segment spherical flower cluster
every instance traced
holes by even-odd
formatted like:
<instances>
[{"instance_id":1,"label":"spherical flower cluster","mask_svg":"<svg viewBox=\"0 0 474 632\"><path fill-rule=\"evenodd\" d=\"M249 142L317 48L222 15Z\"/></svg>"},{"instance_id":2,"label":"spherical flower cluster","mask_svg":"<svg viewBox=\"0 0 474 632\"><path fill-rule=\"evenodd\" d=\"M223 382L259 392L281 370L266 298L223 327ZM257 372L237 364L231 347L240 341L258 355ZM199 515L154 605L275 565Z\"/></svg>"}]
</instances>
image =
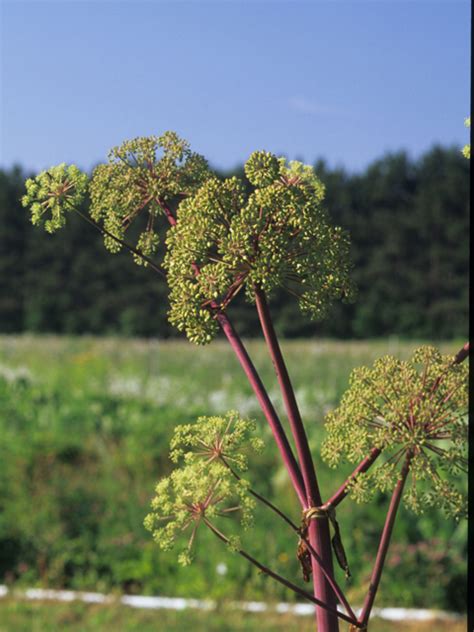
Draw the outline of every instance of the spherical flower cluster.
<instances>
[{"instance_id":1,"label":"spherical flower cluster","mask_svg":"<svg viewBox=\"0 0 474 632\"><path fill-rule=\"evenodd\" d=\"M218 331L212 312L224 309L241 289L245 289L247 298L253 302L256 286L270 295L279 286L298 298L301 309L314 318L324 318L331 303L337 298L352 299L355 290L349 277L351 267L348 235L338 227L333 227L323 206L324 188L312 169L297 162L288 163L266 152L254 152L245 166L246 173L255 188L250 195L246 194L243 182L234 177L221 181L215 178L208 179L196 193L183 201L178 208L177 223L169 232L167 240L168 250L164 264L167 269L170 288L170 320L179 330L185 330L190 340L202 344L209 342Z\"/></svg>"},{"instance_id":2,"label":"spherical flower cluster","mask_svg":"<svg viewBox=\"0 0 474 632\"><path fill-rule=\"evenodd\" d=\"M178 197L190 195L209 175L208 165L203 157L190 151L188 144L173 132L167 132L160 137L154 136L137 138L126 142L110 151L108 164L99 165L93 172L90 188L91 198L91 215L96 222L102 222L105 229L122 241L126 231L139 216L146 216L146 229L140 233L137 248L148 257L156 252L159 240L156 228L156 217L163 213L164 205ZM107 248L113 252L119 251L121 247L117 241L106 235L104 241ZM136 255L134 260L140 264L145 261Z\"/></svg>"},{"instance_id":3,"label":"spherical flower cluster","mask_svg":"<svg viewBox=\"0 0 474 632\"><path fill-rule=\"evenodd\" d=\"M246 457L243 453L254 429L254 423L239 418L237 413L231 412L222 417L200 417L196 423L177 427L171 445L171 457L174 462L180 462L180 466L159 482L156 488L156 495L151 504L152 512L145 518L145 527L149 530L162 550L172 549L183 531L191 531L186 543L181 550L177 560L185 566L192 561L192 548L200 525L213 526L218 519L237 514L243 527L247 528L252 525L255 501L249 494L249 483L236 474L233 468L244 470L247 465ZM228 538L234 550L239 548L239 542L235 535ZM255 450L261 450L261 442L254 439L250 443Z\"/></svg>"},{"instance_id":4,"label":"spherical flower cluster","mask_svg":"<svg viewBox=\"0 0 474 632\"><path fill-rule=\"evenodd\" d=\"M256 453L262 452L264 445L260 438L254 436L256 425L254 421L242 419L236 411L229 411L225 416L199 417L196 423L177 426L174 431L174 435L171 441L171 459L177 463L182 457L186 463L192 463L203 459L208 463L217 460L229 465L239 471L246 471L248 462L246 453L249 449Z\"/></svg>"},{"instance_id":5,"label":"spherical flower cluster","mask_svg":"<svg viewBox=\"0 0 474 632\"><path fill-rule=\"evenodd\" d=\"M68 166L64 163L42 172L33 179L27 179L25 184L26 192L22 199L22 206L31 208L31 220L33 224L37 225L44 221L46 231L52 233L64 226L65 222L65 213L81 205L87 191L88 181L88 176L80 171L75 165Z\"/></svg>"},{"instance_id":6,"label":"spherical flower cluster","mask_svg":"<svg viewBox=\"0 0 474 632\"><path fill-rule=\"evenodd\" d=\"M257 187L267 186L279 178L280 173L281 159L279 160L273 153L262 151L255 151L250 157L246 163L244 168L246 176L251 184Z\"/></svg>"},{"instance_id":7,"label":"spherical flower cluster","mask_svg":"<svg viewBox=\"0 0 474 632\"><path fill-rule=\"evenodd\" d=\"M120 251L126 230L139 218L143 220L133 256L138 265L147 265L146 259L140 256L150 257L158 250L159 238L156 227L158 215L170 212L167 205L175 205L181 199L195 192L210 175L208 164L202 156L191 151L187 142L181 139L173 132L167 132L161 136L142 137L127 141L109 152L109 162L96 167L90 179L75 166L59 165L39 174L36 178L27 180L26 185L27 192L22 201L24 206L31 208L33 224L39 224L47 214L45 229L52 233L65 225L65 213L71 210L78 210L87 193L90 197L90 215L103 231L105 247L112 252Z\"/></svg>"},{"instance_id":8,"label":"spherical flower cluster","mask_svg":"<svg viewBox=\"0 0 474 632\"><path fill-rule=\"evenodd\" d=\"M225 465L215 462L211 464L197 462L172 471L171 475L161 480L156 487L156 494L151 503L151 512L145 519L145 527L152 532L153 537L162 550L168 550L174 547L177 539L185 530L190 530L190 535L185 546L179 553L178 560L181 565L188 565L192 560L192 548L199 527L207 522L213 523L218 518L228 516L235 512L239 512L243 528L251 524L255 501L248 495L248 484L244 481L235 479Z\"/></svg>"},{"instance_id":9,"label":"spherical flower cluster","mask_svg":"<svg viewBox=\"0 0 474 632\"><path fill-rule=\"evenodd\" d=\"M344 395L338 408L328 414L326 420L327 437L322 446L322 457L334 468L342 459L357 464L375 447L382 450L382 455L368 471L355 477L349 488L355 500L368 501L375 490L386 491L392 490L400 474L399 461L407 454L411 456L410 472L411 486L407 486L404 499L414 511L421 512L424 506L436 505L443 508L446 514L458 516L465 511L464 495L447 479L466 470L466 458L468 383L468 367L464 364L455 364L451 356L443 356L434 347L422 347L415 352L411 360L403 361L387 356L377 360L372 368L361 367L351 373L349 389Z\"/></svg>"}]
</instances>

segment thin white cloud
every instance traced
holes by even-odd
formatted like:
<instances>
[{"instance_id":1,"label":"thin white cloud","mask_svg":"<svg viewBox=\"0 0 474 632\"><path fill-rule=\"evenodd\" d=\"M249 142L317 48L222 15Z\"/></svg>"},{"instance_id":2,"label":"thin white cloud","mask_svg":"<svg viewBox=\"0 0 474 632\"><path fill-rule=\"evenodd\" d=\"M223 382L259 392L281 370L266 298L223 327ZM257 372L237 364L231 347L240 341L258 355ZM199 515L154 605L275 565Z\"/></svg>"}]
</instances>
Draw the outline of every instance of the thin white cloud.
<instances>
[{"instance_id":1,"label":"thin white cloud","mask_svg":"<svg viewBox=\"0 0 474 632\"><path fill-rule=\"evenodd\" d=\"M288 103L290 108L294 111L305 114L314 115L325 115L329 114L334 115L340 115L343 113L339 108L322 104L302 96L295 96L290 98Z\"/></svg>"}]
</instances>

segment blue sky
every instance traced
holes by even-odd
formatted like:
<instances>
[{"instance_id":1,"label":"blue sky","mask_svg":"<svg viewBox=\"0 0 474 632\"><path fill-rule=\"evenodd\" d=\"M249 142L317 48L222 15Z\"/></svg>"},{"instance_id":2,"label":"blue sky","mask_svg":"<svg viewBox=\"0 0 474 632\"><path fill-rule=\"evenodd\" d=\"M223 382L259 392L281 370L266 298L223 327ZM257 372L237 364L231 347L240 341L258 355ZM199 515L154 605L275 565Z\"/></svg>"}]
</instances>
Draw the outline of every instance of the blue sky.
<instances>
[{"instance_id":1,"label":"blue sky","mask_svg":"<svg viewBox=\"0 0 474 632\"><path fill-rule=\"evenodd\" d=\"M135 136L158 134L173 128L216 167L229 168L241 162L255 149L266 149L311 163L320 157L354 172L388 151L407 149L414 158L436 143L464 145L469 134L462 124L470 109L470 2L462 0L346 0L189 1L41 1L1 0L1 110L0 167L9 167L16 162L36 171L66 160L87 169L105 158L109 148Z\"/></svg>"}]
</instances>

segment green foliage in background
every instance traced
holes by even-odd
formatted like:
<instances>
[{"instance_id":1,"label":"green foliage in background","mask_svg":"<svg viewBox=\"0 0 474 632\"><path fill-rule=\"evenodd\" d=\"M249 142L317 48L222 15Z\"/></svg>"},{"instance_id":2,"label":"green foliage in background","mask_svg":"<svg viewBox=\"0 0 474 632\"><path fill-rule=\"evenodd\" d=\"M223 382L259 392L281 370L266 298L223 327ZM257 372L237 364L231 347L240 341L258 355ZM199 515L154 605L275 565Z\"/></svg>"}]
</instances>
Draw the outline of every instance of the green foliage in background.
<instances>
[{"instance_id":1,"label":"green foliage in background","mask_svg":"<svg viewBox=\"0 0 474 632\"><path fill-rule=\"evenodd\" d=\"M257 421L255 437L268 443L269 432L258 411L258 406L230 349L216 341L212 348L197 349L186 343L63 338L3 337L0 342L0 582L102 591L112 590L177 596L238 599L292 599L292 595L234 555L208 531L199 532L194 543L195 563L184 569L176 562L176 552L160 551L143 526L157 479L172 472L168 449L177 423L183 424L173 443L177 458L194 463L203 455L184 456L195 448L189 424L204 414L236 408ZM447 522L439 511L428 508L417 521L402 507L380 591L380 605L464 609L465 603L466 524ZM376 357L389 353L407 360L413 346L392 340L372 343L302 342L285 343L284 352L298 388L297 396L308 422L310 443L315 454L323 436L324 413L335 406L348 384L350 370L359 365L371 365ZM337 509L345 547L354 576L347 591L356 604L363 598L389 497L379 492L371 505L358 505L349 499ZM298 577L300 570L296 556L297 538L283 523L275 529L275 517L259 505L253 530L241 534L244 548L263 561L274 560L278 570ZM246 456L252 471L244 474L254 489L267 496L298 522L301 511L289 488L285 472L272 450ZM323 489L335 490L352 468L342 466L336 474L317 459ZM262 379L270 385L273 376L263 343L249 343L249 351L262 369ZM228 443L224 449L232 456L241 452L237 435L234 446ZM461 343L443 344L442 353L452 353ZM195 377L184 386L181 375L187 370ZM337 569L338 581L345 582L342 570ZM249 430L239 425L239 433Z\"/></svg>"},{"instance_id":2,"label":"green foliage in background","mask_svg":"<svg viewBox=\"0 0 474 632\"><path fill-rule=\"evenodd\" d=\"M9 598L0 600L0 632L58 632L66 629L70 632L123 632L180 632L191 629L195 632L278 632L312 632L314 628L313 617L271 612L259 613L243 612L229 606L206 612L192 609L182 610L162 610L158 613L154 610L132 608L115 604L107 605L91 605L78 602L64 603L33 601L25 601ZM391 622L375 618L371 622L373 632L446 632L446 622L442 620L419 622ZM449 622L450 632L465 632L466 626L464 620L460 619Z\"/></svg>"},{"instance_id":3,"label":"green foliage in background","mask_svg":"<svg viewBox=\"0 0 474 632\"><path fill-rule=\"evenodd\" d=\"M469 164L458 149L436 147L415 161L403 153L388 155L370 165L364 173L350 174L340 169L329 169L322 160L315 165L316 174L325 187L324 207L328 209L334 224L350 232L354 263L353 276L362 298L354 304L335 304L331 309L331 317L321 323L310 322L301 314L297 302L289 299L284 289L276 290L271 302L277 331L288 337L321 335L345 338L364 338L395 334L407 337L424 337L432 340L465 335L468 319ZM59 235L47 235L34 229L19 201L25 193L23 182L26 175L18 168L0 174L0 332L20 332L97 333L168 337L177 334L166 318L169 305L166 288L152 273L129 265L129 254L124 251L110 258L102 246L102 237L73 214L69 215L67 228ZM239 322L239 331L248 336L258 333L258 325L252 310L240 292L232 302L233 321ZM156 212L145 204L142 214L127 227L127 239L136 244ZM264 156L247 170L255 182L263 182L265 170L277 167ZM205 177L205 164L196 165L182 148L183 158L172 164L179 169L188 162ZM162 235L163 217L153 222L152 251ZM98 192L95 203L106 221L108 199ZM245 181L245 172L240 168L225 177L237 176ZM133 160L123 147L116 150L124 160ZM112 163L123 164L119 156ZM252 193L249 185L244 194Z\"/></svg>"}]
</instances>

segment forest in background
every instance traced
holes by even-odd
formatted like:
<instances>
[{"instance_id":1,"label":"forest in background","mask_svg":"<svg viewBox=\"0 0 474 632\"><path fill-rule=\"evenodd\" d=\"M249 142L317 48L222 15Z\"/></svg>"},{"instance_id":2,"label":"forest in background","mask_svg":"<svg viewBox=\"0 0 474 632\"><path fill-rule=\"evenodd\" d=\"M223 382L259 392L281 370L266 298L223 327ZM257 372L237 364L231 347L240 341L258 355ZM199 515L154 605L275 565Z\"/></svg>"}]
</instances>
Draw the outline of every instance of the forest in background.
<instances>
[{"instance_id":1,"label":"forest in background","mask_svg":"<svg viewBox=\"0 0 474 632\"><path fill-rule=\"evenodd\" d=\"M372 163L361 173L351 174L342 169L330 169L322 159L313 166L326 186L325 204L334 222L350 231L353 246L354 274L359 290L357 301L351 305L336 303L329 319L319 323L310 322L299 310L297 303L281 292L272 297L271 304L277 330L287 338L319 336L347 339L395 336L435 340L466 336L468 331L469 253L469 165L458 149L437 146L414 161L404 152L388 154ZM167 322L167 287L151 270L134 265L128 253L110 254L103 247L101 235L75 215L70 216L67 229L56 235L50 235L32 226L20 202L27 173L19 166L6 171L0 169L0 333L22 332L115 335L167 338L178 334ZM258 335L259 331L253 308L240 297L232 305L233 318L244 337ZM243 168L238 168L218 176L243 175Z\"/></svg>"}]
</instances>

